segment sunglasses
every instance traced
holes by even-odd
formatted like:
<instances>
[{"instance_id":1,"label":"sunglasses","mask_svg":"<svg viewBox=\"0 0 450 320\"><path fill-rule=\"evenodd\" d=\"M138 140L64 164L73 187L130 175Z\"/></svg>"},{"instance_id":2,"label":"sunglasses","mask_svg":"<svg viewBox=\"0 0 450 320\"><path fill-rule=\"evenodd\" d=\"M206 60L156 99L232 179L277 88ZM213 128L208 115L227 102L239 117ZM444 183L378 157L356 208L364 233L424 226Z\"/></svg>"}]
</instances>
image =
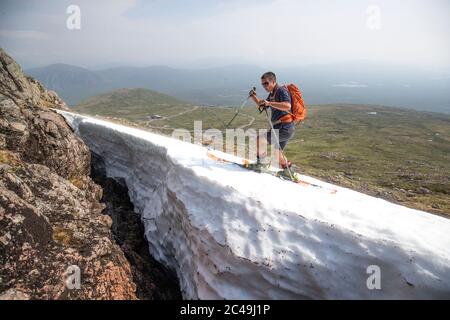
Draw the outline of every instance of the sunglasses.
<instances>
[{"instance_id":1,"label":"sunglasses","mask_svg":"<svg viewBox=\"0 0 450 320\"><path fill-rule=\"evenodd\" d=\"M266 86L269 85L269 82L264 82L263 81L262 86Z\"/></svg>"}]
</instances>

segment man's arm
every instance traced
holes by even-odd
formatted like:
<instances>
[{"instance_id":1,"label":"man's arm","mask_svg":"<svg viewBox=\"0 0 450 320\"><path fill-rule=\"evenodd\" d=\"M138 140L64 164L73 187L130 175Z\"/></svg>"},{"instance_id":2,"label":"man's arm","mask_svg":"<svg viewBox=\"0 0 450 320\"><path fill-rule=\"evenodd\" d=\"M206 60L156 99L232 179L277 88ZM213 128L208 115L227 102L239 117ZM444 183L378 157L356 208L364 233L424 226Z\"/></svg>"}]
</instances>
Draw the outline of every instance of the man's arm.
<instances>
[{"instance_id":1,"label":"man's arm","mask_svg":"<svg viewBox=\"0 0 450 320\"><path fill-rule=\"evenodd\" d=\"M291 109L291 103L287 102L288 101L282 102L266 101L266 100L264 101L267 107L269 105L276 109L278 109L282 111L290 111Z\"/></svg>"},{"instance_id":2,"label":"man's arm","mask_svg":"<svg viewBox=\"0 0 450 320\"><path fill-rule=\"evenodd\" d=\"M259 104L264 100L257 99L259 98L255 95L257 94L251 94L250 96L255 103L259 106Z\"/></svg>"},{"instance_id":3,"label":"man's arm","mask_svg":"<svg viewBox=\"0 0 450 320\"><path fill-rule=\"evenodd\" d=\"M259 99L256 95L256 94L254 90L251 90L249 94L249 95L253 101L254 101L257 106L258 109L265 100L261 99Z\"/></svg>"},{"instance_id":4,"label":"man's arm","mask_svg":"<svg viewBox=\"0 0 450 320\"><path fill-rule=\"evenodd\" d=\"M260 99L257 97L253 90L251 91L250 92L250 96L257 106L264 106L266 107L270 105L271 106L276 109L278 109L284 111L290 111L291 109L291 103L287 101L279 102L270 101L270 102L266 100Z\"/></svg>"},{"instance_id":5,"label":"man's arm","mask_svg":"<svg viewBox=\"0 0 450 320\"><path fill-rule=\"evenodd\" d=\"M258 99L256 95L252 95L251 97L258 107L261 106L266 106L264 107L271 106L276 109L278 109L284 111L290 111L291 109L291 104L288 102L279 102L269 101L261 99Z\"/></svg>"}]
</instances>

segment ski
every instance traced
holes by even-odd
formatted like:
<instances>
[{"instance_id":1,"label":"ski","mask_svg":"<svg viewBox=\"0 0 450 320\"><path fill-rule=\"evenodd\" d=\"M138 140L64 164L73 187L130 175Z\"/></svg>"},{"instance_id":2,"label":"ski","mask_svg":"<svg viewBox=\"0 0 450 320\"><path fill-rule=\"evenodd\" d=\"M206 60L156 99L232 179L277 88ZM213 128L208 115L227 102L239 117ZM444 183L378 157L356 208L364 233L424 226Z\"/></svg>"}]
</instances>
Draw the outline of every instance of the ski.
<instances>
[{"instance_id":1,"label":"ski","mask_svg":"<svg viewBox=\"0 0 450 320\"><path fill-rule=\"evenodd\" d=\"M268 166L261 165L246 159L241 158L226 154L226 159L225 156L219 156L215 154L210 150L208 150L207 153L208 158L217 162L226 163L236 165L244 169L260 173L266 173L281 179L282 180L289 181L297 184L314 187L326 190L333 194L337 193L337 189L330 189L323 186L302 180L297 172L293 172L294 181L290 176L285 170L278 169Z\"/></svg>"}]
</instances>

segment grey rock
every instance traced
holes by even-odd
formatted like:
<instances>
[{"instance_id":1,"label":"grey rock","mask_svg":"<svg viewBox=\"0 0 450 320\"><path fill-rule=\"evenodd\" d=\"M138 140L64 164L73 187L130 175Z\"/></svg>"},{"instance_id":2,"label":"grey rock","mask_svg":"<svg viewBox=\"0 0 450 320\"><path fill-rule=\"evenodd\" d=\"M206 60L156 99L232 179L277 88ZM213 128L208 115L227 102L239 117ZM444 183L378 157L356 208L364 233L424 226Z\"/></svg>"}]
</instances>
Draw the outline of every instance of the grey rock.
<instances>
[{"instance_id":1,"label":"grey rock","mask_svg":"<svg viewBox=\"0 0 450 320\"><path fill-rule=\"evenodd\" d=\"M0 300L29 300L30 298L31 297L27 294L18 290L11 288L2 293L0 293Z\"/></svg>"},{"instance_id":2,"label":"grey rock","mask_svg":"<svg viewBox=\"0 0 450 320\"><path fill-rule=\"evenodd\" d=\"M101 201L102 189L90 179L90 150L72 131L61 116L54 112L52 108L67 108L64 102L53 92L48 91L37 81L23 74L19 65L0 48L0 299L12 300L17 299L136 299L136 289L130 265L120 247L114 242L111 230L111 219L103 213L105 206ZM83 284L79 290L71 290L65 282L69 266L79 266Z\"/></svg>"}]
</instances>

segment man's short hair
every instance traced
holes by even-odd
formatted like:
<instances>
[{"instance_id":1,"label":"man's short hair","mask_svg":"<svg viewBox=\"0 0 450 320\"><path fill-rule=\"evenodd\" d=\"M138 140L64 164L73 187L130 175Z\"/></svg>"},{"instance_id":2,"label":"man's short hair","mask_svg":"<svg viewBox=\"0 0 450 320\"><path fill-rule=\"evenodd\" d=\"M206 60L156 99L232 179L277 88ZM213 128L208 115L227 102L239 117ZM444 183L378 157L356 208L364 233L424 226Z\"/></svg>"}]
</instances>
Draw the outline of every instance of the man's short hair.
<instances>
[{"instance_id":1,"label":"man's short hair","mask_svg":"<svg viewBox=\"0 0 450 320\"><path fill-rule=\"evenodd\" d=\"M276 76L273 72L269 71L270 72L265 72L261 77L261 79L265 79L276 82Z\"/></svg>"}]
</instances>

